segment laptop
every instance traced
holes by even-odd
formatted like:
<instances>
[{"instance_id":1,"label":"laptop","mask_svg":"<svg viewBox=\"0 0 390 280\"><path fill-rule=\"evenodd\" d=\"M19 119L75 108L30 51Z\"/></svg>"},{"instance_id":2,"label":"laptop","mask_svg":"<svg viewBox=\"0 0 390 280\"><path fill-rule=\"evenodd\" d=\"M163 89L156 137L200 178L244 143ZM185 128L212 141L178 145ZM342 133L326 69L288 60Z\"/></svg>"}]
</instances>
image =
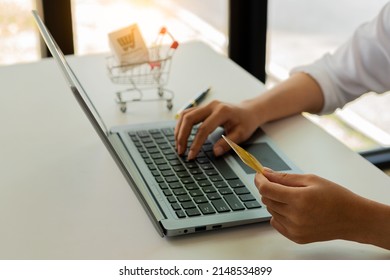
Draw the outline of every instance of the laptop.
<instances>
[{"instance_id":1,"label":"laptop","mask_svg":"<svg viewBox=\"0 0 390 280\"><path fill-rule=\"evenodd\" d=\"M220 138L223 131L218 129L210 135L196 159L188 162L185 157L178 155L175 150L174 133L175 120L169 121L120 126L108 128L105 124L87 93L67 62L62 52L49 32L37 12L33 10L33 15L42 36L47 46L65 77L71 91L100 138L109 152L147 213L156 229L161 236L176 236L242 225L268 221L271 217L262 203L258 192L254 184L254 172L245 166L233 153L220 157L214 157L212 150L213 144ZM266 166L278 171L300 173L299 168L285 156L266 134L259 129L247 143L241 145L253 154ZM197 133L195 127L189 140Z\"/></svg>"}]
</instances>

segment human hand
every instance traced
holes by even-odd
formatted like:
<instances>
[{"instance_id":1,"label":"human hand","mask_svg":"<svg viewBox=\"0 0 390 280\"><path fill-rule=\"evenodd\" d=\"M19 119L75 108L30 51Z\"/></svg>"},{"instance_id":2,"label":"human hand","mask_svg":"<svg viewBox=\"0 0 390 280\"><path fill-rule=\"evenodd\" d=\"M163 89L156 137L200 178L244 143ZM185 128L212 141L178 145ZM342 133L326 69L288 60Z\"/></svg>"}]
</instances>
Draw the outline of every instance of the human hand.
<instances>
[{"instance_id":1,"label":"human hand","mask_svg":"<svg viewBox=\"0 0 390 280\"><path fill-rule=\"evenodd\" d=\"M282 234L291 240L300 244L326 240L339 239L355 240L359 239L354 236L359 230L359 217L364 199L343 187L320 177L313 175L307 175L289 174L274 172L272 170L266 169L263 174L257 173L255 179L255 183L262 197L262 201L267 207L267 209L272 216L270 223L277 230Z\"/></svg>"},{"instance_id":2,"label":"human hand","mask_svg":"<svg viewBox=\"0 0 390 280\"><path fill-rule=\"evenodd\" d=\"M239 105L234 105L225 103L218 101L213 101L206 105L188 109L182 112L175 128L175 133L176 147L179 154L183 154L187 148L187 141L193 126L197 124L201 123L192 144L189 148L188 159L195 158L209 134L213 132L217 127L222 126L225 131L225 135L234 142L239 143L249 138L259 125L255 113L250 110L250 103L244 102ZM222 155L231 148L222 138L215 143L213 150L216 156Z\"/></svg>"}]
</instances>

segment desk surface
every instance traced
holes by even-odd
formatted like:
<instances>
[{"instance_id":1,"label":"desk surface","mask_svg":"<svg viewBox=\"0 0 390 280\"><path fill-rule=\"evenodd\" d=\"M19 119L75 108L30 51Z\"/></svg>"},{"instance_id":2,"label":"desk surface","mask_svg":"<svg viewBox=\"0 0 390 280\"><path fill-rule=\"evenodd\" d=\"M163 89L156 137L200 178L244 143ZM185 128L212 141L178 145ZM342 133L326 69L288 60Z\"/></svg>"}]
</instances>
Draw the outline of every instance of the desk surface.
<instances>
[{"instance_id":1,"label":"desk surface","mask_svg":"<svg viewBox=\"0 0 390 280\"><path fill-rule=\"evenodd\" d=\"M0 150L0 259L390 259L390 252L373 246L340 240L303 245L296 244L283 237L267 223L246 226L173 238L160 238L149 219L125 180L74 99L53 59L46 59L36 63L0 67L0 82L2 89L0 96L1 143ZM208 100L216 98L233 102L259 94L264 90L263 85L229 60L213 51L203 43L195 42L181 45L174 57L168 87L175 91L174 106L172 113L167 110L164 102L141 102L129 104L127 113L121 113L114 101L114 93L118 86L111 83L107 76L104 55L68 57L71 64L109 126L128 123L172 119L173 113L201 89L210 85L214 89ZM350 188L356 193L390 205L390 180L387 176L302 116L296 116L265 125L264 129L282 149L304 172L318 174Z\"/></svg>"}]
</instances>

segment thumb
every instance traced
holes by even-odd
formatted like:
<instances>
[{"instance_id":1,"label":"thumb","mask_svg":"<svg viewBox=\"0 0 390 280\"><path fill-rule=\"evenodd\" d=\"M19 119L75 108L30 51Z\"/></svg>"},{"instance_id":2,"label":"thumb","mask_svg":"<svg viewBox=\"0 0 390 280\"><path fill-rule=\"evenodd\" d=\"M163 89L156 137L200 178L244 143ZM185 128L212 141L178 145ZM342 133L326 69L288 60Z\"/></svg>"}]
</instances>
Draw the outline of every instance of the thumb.
<instances>
[{"instance_id":1,"label":"thumb","mask_svg":"<svg viewBox=\"0 0 390 280\"><path fill-rule=\"evenodd\" d=\"M222 138L215 143L213 149L215 156L220 156L222 155L231 149L227 142Z\"/></svg>"},{"instance_id":2,"label":"thumb","mask_svg":"<svg viewBox=\"0 0 390 280\"><path fill-rule=\"evenodd\" d=\"M230 145L222 138L221 137L214 145L214 154L217 156L219 156L225 153L231 149ZM239 144L239 143L243 141L242 139L240 140L237 132L232 131L232 132L226 134L226 137L235 143Z\"/></svg>"},{"instance_id":3,"label":"thumb","mask_svg":"<svg viewBox=\"0 0 390 280\"><path fill-rule=\"evenodd\" d=\"M264 170L264 175L269 181L283 185L297 187L306 185L305 182L305 178L303 175L299 174L293 174L287 173L275 172L266 168Z\"/></svg>"}]
</instances>

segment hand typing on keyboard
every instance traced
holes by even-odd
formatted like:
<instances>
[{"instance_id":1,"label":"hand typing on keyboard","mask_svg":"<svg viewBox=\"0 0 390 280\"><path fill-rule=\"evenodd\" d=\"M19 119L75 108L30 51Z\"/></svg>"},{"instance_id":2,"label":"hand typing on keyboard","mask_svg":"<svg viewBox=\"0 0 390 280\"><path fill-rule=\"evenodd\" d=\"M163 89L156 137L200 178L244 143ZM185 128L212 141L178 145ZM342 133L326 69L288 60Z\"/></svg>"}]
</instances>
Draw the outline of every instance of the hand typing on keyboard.
<instances>
[{"instance_id":1,"label":"hand typing on keyboard","mask_svg":"<svg viewBox=\"0 0 390 280\"><path fill-rule=\"evenodd\" d=\"M189 109L182 112L175 128L175 138L177 151L181 156L188 150L188 159L194 159L200 151L203 144L209 135L218 127L222 126L225 131L225 135L235 142L240 143L248 139L263 122L259 113L254 111L251 101L244 102L239 105L233 105L217 101L213 101L207 105ZM229 146L222 138L213 146L213 151L216 156L219 156L230 150ZM188 140L191 134L192 129L195 125L199 125L191 145L188 145Z\"/></svg>"}]
</instances>

